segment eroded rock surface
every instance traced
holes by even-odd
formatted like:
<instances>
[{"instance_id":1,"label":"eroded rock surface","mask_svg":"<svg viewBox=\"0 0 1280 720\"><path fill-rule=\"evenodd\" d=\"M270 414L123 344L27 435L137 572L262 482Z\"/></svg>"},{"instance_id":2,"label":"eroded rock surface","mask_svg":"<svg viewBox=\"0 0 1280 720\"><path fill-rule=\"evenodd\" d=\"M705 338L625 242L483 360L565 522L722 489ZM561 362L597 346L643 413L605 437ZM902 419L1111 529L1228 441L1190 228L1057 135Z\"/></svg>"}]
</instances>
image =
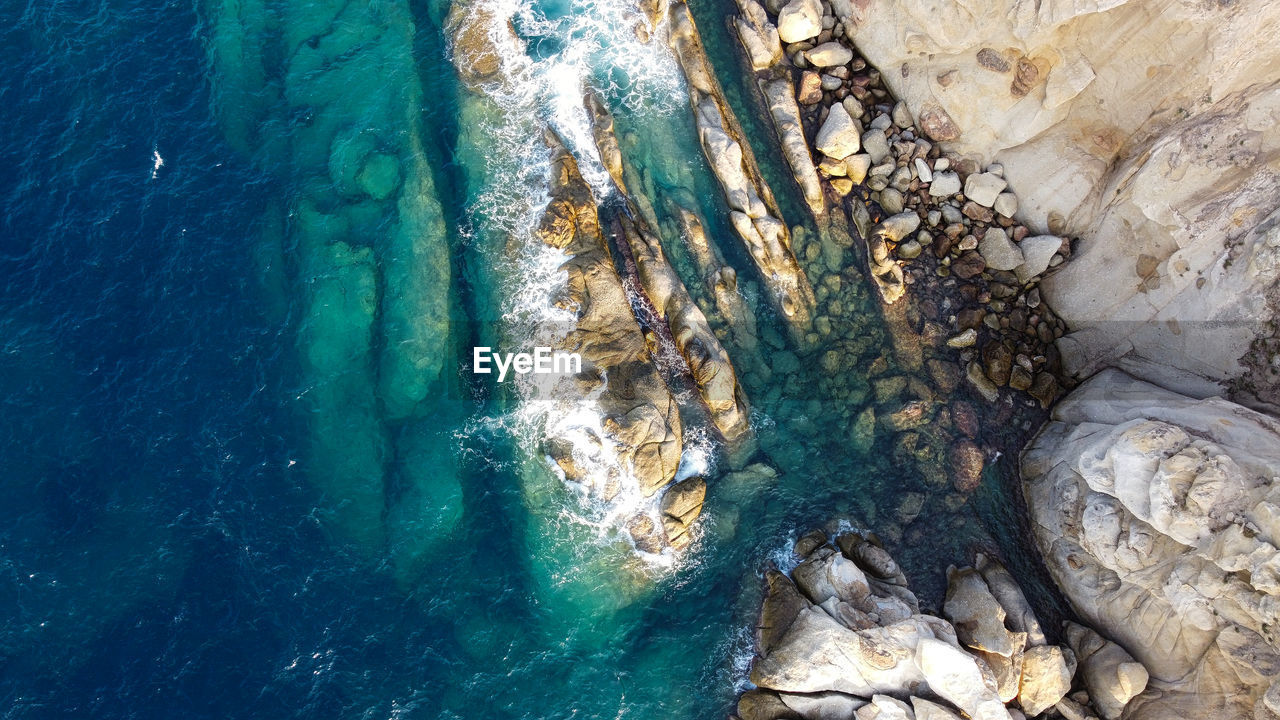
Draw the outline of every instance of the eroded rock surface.
<instances>
[{"instance_id":1,"label":"eroded rock surface","mask_svg":"<svg viewBox=\"0 0 1280 720\"><path fill-rule=\"evenodd\" d=\"M1273 682L1280 672L1276 632L1280 590L1280 485L1280 421L1222 399L1196 400L1138 380L1116 370L1105 370L1081 386L1055 408L1050 421L1023 454L1022 473L1036 537L1052 576L1083 619L1122 647L1108 649L1103 638L1072 637L1087 682L1098 687L1099 708L1109 718L1120 716L1116 705L1142 689L1144 672L1150 671L1150 686L1123 711L1126 720L1178 717L1275 717Z\"/></svg>"},{"instance_id":2,"label":"eroded rock surface","mask_svg":"<svg viewBox=\"0 0 1280 720\"><path fill-rule=\"evenodd\" d=\"M789 576L772 569L766 573L767 592L756 629L756 653L749 679L757 687L741 696L736 713L743 720L776 720L782 718L855 718L859 720L908 720L958 718L1001 720L1039 716L1058 707L1072 687L1076 666L1072 649L1048 644L1024 596L1002 565L979 555L976 568L952 569L943 617L923 613L899 566L869 535L847 531L829 542L826 533L816 529L797 540L793 551L802 559Z\"/></svg>"}]
</instances>

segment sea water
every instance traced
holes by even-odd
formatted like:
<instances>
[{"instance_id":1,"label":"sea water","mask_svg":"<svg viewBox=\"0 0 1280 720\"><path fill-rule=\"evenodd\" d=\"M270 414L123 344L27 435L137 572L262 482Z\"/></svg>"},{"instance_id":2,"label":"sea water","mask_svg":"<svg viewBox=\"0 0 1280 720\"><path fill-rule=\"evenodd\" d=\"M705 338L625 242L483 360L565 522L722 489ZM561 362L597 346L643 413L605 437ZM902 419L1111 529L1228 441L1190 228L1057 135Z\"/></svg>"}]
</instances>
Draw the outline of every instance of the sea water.
<instances>
[{"instance_id":1,"label":"sea water","mask_svg":"<svg viewBox=\"0 0 1280 720\"><path fill-rule=\"evenodd\" d=\"M469 373L470 347L536 339L559 322L545 295L560 273L556 254L522 243L546 203L544 128L555 129L575 153L600 200L612 191L593 149L579 95L586 83L600 91L617 118L625 154L647 193L691 200L758 301L745 254L733 249L722 202L695 140L679 71L667 54L629 34L634 9L617 0L495 0L526 44L521 73L496 105L477 106L456 80L443 33L447 3L231 0L169 4L123 1L8 4L0 13L8 70L1 78L4 223L0 251L0 717L693 718L722 717L744 684L762 568L790 562L788 544L808 527L832 521L875 528L911 482L884 446L852 449L829 398L811 397L803 367L785 386L743 374L769 476L729 476L706 429L689 428L679 477L705 474L711 487L693 546L681 556L639 557L619 530L630 512L650 501L631 493L604 505L567 487L539 450L540 407L531 395ZM939 520L927 546L890 547L935 603L942 568L991 538L1016 555L1016 525L997 488ZM695 13L728 92L791 224L805 221L722 24L728 4L696 4ZM757 302L765 352L787 352L766 303ZM865 289L848 297L865 308L868 345L888 343ZM695 297L705 301L676 238L667 231L668 253Z\"/></svg>"}]
</instances>

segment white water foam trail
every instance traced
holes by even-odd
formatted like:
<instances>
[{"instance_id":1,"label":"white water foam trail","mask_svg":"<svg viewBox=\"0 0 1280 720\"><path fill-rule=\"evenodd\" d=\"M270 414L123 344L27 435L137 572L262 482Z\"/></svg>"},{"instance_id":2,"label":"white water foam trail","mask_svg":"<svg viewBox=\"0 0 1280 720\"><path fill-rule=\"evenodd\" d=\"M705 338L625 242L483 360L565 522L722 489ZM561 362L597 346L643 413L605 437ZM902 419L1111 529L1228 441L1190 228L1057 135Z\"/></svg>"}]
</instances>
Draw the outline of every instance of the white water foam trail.
<instances>
[{"instance_id":1,"label":"white water foam trail","mask_svg":"<svg viewBox=\"0 0 1280 720\"><path fill-rule=\"evenodd\" d=\"M509 269L503 276L502 336L512 347L557 346L574 326L574 314L555 306L553 296L565 286L567 275L560 269L567 256L561 251L544 245L533 235L548 202L549 151L542 137L546 129L554 130L578 161L579 169L599 202L614 193L613 183L596 152L589 116L583 104L584 88L593 86L610 106L624 105L631 112L661 116L688 110L683 76L666 44L666 27L649 28L647 18L631 0L571 0L553 16L534 0L479 0L469 11L490 20L489 33L500 59L501 78L484 89L498 110L480 119L477 136L484 139L486 185L470 210L482 231L502 241L479 244L490 267ZM565 483L578 492L575 507L564 507L563 519L591 527L601 544L629 538L624 525L636 516L645 513L661 528L657 497L645 498L631 472L608 445L595 397L581 397L572 380L550 375L527 374L514 379L521 401L509 417L496 420L530 455L537 456L545 436L569 439L573 460L585 476L582 484ZM710 471L715 449L708 433L688 432L678 478ZM656 571L672 567L678 562L669 549L660 555L641 554ZM651 41L643 43L636 31L645 26Z\"/></svg>"}]
</instances>

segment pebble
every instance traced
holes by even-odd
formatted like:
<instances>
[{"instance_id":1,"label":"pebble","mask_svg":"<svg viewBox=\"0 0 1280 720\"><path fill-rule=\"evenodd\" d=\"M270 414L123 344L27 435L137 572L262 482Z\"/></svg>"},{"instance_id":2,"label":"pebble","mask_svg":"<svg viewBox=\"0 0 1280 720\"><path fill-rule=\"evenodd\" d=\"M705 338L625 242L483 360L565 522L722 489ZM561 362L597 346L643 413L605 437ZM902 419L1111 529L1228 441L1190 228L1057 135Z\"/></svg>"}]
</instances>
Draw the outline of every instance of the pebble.
<instances>
[{"instance_id":1,"label":"pebble","mask_svg":"<svg viewBox=\"0 0 1280 720\"><path fill-rule=\"evenodd\" d=\"M1008 184L1001 176L989 173L974 173L967 178L964 184L964 195L970 200L987 208L991 207L998 196Z\"/></svg>"},{"instance_id":2,"label":"pebble","mask_svg":"<svg viewBox=\"0 0 1280 720\"><path fill-rule=\"evenodd\" d=\"M815 37L823 30L821 21L823 14L821 0L790 0L778 13L777 29L782 43L794 43Z\"/></svg>"},{"instance_id":3,"label":"pebble","mask_svg":"<svg viewBox=\"0 0 1280 720\"><path fill-rule=\"evenodd\" d=\"M797 102L803 105L812 105L822 101L822 81L820 76L817 72L809 71L805 71L802 75L797 92Z\"/></svg>"},{"instance_id":4,"label":"pebble","mask_svg":"<svg viewBox=\"0 0 1280 720\"><path fill-rule=\"evenodd\" d=\"M978 335L975 329L970 328L947 340L947 346L954 348L962 348L971 347L976 344Z\"/></svg>"},{"instance_id":5,"label":"pebble","mask_svg":"<svg viewBox=\"0 0 1280 720\"><path fill-rule=\"evenodd\" d=\"M835 42L825 42L806 52L806 59L814 66L824 68L845 65L853 58L853 52L842 44Z\"/></svg>"},{"instance_id":6,"label":"pebble","mask_svg":"<svg viewBox=\"0 0 1280 720\"><path fill-rule=\"evenodd\" d=\"M840 178L838 177L831 180L831 186L841 197L848 195L852 190L854 183L848 178Z\"/></svg>"},{"instance_id":7,"label":"pebble","mask_svg":"<svg viewBox=\"0 0 1280 720\"><path fill-rule=\"evenodd\" d=\"M842 87L843 82L840 78L827 74L823 74L821 77L821 88L825 91L833 91Z\"/></svg>"},{"instance_id":8,"label":"pebble","mask_svg":"<svg viewBox=\"0 0 1280 720\"><path fill-rule=\"evenodd\" d=\"M935 172L947 170L950 168L951 164L948 158L943 157L935 160L933 168Z\"/></svg>"},{"instance_id":9,"label":"pebble","mask_svg":"<svg viewBox=\"0 0 1280 720\"><path fill-rule=\"evenodd\" d=\"M961 182L957 173L944 171L942 172L937 172L933 175L929 189L930 196L935 197L946 197L954 195L960 192L961 188Z\"/></svg>"},{"instance_id":10,"label":"pebble","mask_svg":"<svg viewBox=\"0 0 1280 720\"><path fill-rule=\"evenodd\" d=\"M873 163L878 164L890 157L890 150L888 142L882 130L874 128L874 121L873 128L865 132L861 138L861 146L871 157Z\"/></svg>"},{"instance_id":11,"label":"pebble","mask_svg":"<svg viewBox=\"0 0 1280 720\"><path fill-rule=\"evenodd\" d=\"M958 224L963 222L963 216L959 209L950 204L942 205L941 212L943 218L948 225Z\"/></svg>"},{"instance_id":12,"label":"pebble","mask_svg":"<svg viewBox=\"0 0 1280 720\"><path fill-rule=\"evenodd\" d=\"M913 119L907 107L905 102L899 101L894 107L892 111L892 119L894 124L901 128L911 128L913 125Z\"/></svg>"},{"instance_id":13,"label":"pebble","mask_svg":"<svg viewBox=\"0 0 1280 720\"><path fill-rule=\"evenodd\" d=\"M916 157L913 162L916 176L924 183L932 182L933 178L933 174L927 163L922 157Z\"/></svg>"},{"instance_id":14,"label":"pebble","mask_svg":"<svg viewBox=\"0 0 1280 720\"><path fill-rule=\"evenodd\" d=\"M961 239L957 246L958 250L964 251L977 249L979 244L977 239L973 234L968 234Z\"/></svg>"},{"instance_id":15,"label":"pebble","mask_svg":"<svg viewBox=\"0 0 1280 720\"><path fill-rule=\"evenodd\" d=\"M889 115L881 113L874 119L870 125L871 128L882 131L889 129L892 125L892 121Z\"/></svg>"},{"instance_id":16,"label":"pebble","mask_svg":"<svg viewBox=\"0 0 1280 720\"><path fill-rule=\"evenodd\" d=\"M994 211L1001 216L1011 219L1018 209L1018 203L1016 195L1010 192L1002 192L996 198L992 206Z\"/></svg>"},{"instance_id":17,"label":"pebble","mask_svg":"<svg viewBox=\"0 0 1280 720\"><path fill-rule=\"evenodd\" d=\"M896 214L902 212L904 205L903 197L902 193L893 187L889 187L882 191L880 197L880 203L882 207L887 213Z\"/></svg>"},{"instance_id":18,"label":"pebble","mask_svg":"<svg viewBox=\"0 0 1280 720\"><path fill-rule=\"evenodd\" d=\"M913 239L905 242L898 246L897 251L900 258L907 259L913 259L917 257L921 254L923 248L918 241Z\"/></svg>"},{"instance_id":19,"label":"pebble","mask_svg":"<svg viewBox=\"0 0 1280 720\"><path fill-rule=\"evenodd\" d=\"M872 163L872 159L870 155L864 153L845 158L844 163L847 177L854 183L861 184L866 177Z\"/></svg>"}]
</instances>

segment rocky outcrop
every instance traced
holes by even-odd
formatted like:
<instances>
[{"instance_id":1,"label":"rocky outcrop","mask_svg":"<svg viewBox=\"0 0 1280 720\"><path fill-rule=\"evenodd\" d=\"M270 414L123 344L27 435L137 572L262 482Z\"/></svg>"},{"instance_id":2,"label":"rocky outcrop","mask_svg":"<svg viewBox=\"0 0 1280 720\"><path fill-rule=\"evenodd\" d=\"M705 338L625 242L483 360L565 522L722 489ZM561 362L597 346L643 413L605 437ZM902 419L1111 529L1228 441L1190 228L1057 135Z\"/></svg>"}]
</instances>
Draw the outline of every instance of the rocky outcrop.
<instances>
[{"instance_id":1,"label":"rocky outcrop","mask_svg":"<svg viewBox=\"0 0 1280 720\"><path fill-rule=\"evenodd\" d=\"M1276 634L1280 587L1280 422L1223 399L1196 400L1137 380L1117 370L1105 370L1084 384L1053 408L1052 419L1023 453L1022 472L1036 539L1052 575L1081 618L1124 649L1079 631L1072 637L1087 683L1097 686L1098 707L1109 720L1121 715L1117 707L1141 689L1146 671L1151 685L1122 712L1125 720L1216 717L1274 718L1280 708L1280 649Z\"/></svg>"},{"instance_id":2,"label":"rocky outcrop","mask_svg":"<svg viewBox=\"0 0 1280 720\"><path fill-rule=\"evenodd\" d=\"M562 268L567 274L566 286L557 304L575 315L575 324L559 349L581 354L583 368L572 384L562 384L555 401L572 404L573 400L595 395L605 435L592 441L609 447L622 469L631 473L645 497L655 494L673 479L681 456L682 430L677 404L658 373L602 235L594 199L571 154L561 146L557 146L552 161L551 199L536 234L541 242L564 251L568 257ZM548 431L548 448L570 480L608 482L607 478L582 477L585 470L573 455L584 451L570 438L558 438L553 425Z\"/></svg>"},{"instance_id":3,"label":"rocky outcrop","mask_svg":"<svg viewBox=\"0 0 1280 720\"><path fill-rule=\"evenodd\" d=\"M743 241L764 282L770 289L769 295L797 341L802 341L811 324L815 300L813 291L792 250L790 232L744 138L742 131L724 97L708 61L691 14L684 2L674 2L669 5L670 44L684 73L701 145L709 165L719 181L730 209L730 223Z\"/></svg>"},{"instance_id":4,"label":"rocky outcrop","mask_svg":"<svg viewBox=\"0 0 1280 720\"><path fill-rule=\"evenodd\" d=\"M693 299L666 257L659 238L641 221L632 217L621 217L620 222L622 234L614 240L625 244L644 295L657 316L656 321L665 324L670 338L691 376L715 426L728 444L729 450L738 454L750 452L751 438L749 407L729 356L712 330L705 316ZM597 150L624 203L631 203L623 177L623 161L613 129L612 116L595 94L591 93L587 98Z\"/></svg>"},{"instance_id":5,"label":"rocky outcrop","mask_svg":"<svg viewBox=\"0 0 1280 720\"><path fill-rule=\"evenodd\" d=\"M1080 237L1072 263L1043 284L1045 298L1075 332L1061 343L1065 369L1083 378L1104 366L1119 366L1185 393L1201 397L1219 393L1227 383L1245 402L1277 404L1276 370L1267 363L1276 353L1277 280L1280 276L1280 131L1275 120L1280 110L1280 47L1270 40L1280 22L1280 6L1261 0L1206 4L1195 0L1047 2L1005 0L981 5L952 0L928 5L875 1L832 3L837 25L884 74L885 82L919 120L925 133L957 153L1002 163L1009 186L1020 194L1019 217L1039 231Z\"/></svg>"},{"instance_id":6,"label":"rocky outcrop","mask_svg":"<svg viewBox=\"0 0 1280 720\"><path fill-rule=\"evenodd\" d=\"M802 559L789 576L772 568L766 574L767 592L756 628L756 653L749 678L756 687L740 697L736 713L741 720L853 718L857 720L971 717L975 720L1013 720L1054 710L1063 714L1080 705L1066 698L1077 666L1072 649L1048 644L1027 601L1006 570L991 559L979 555L976 568L951 569L943 618L923 613L899 566L872 537L856 532L841 533L830 543L827 534L816 529L796 541L793 552ZM1088 703L1088 696L1076 692L1076 697Z\"/></svg>"}]
</instances>

